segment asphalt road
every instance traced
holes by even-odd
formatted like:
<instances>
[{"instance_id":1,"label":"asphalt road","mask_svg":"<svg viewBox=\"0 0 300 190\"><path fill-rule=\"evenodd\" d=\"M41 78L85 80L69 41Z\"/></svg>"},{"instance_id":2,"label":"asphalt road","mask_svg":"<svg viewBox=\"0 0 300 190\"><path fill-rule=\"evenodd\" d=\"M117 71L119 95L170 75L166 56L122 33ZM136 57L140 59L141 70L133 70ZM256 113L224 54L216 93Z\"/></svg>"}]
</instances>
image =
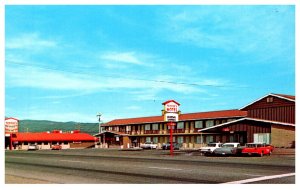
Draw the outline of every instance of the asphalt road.
<instances>
[{"instance_id":1,"label":"asphalt road","mask_svg":"<svg viewBox=\"0 0 300 190\"><path fill-rule=\"evenodd\" d=\"M264 157L209 157L201 156L196 153L186 153L178 152L172 157L168 155L168 151L154 150L134 152L129 152L114 150L103 150L88 149L84 150L43 151L36 151L32 152L24 151L7 151L5 154L5 181L7 184L16 183L34 183L79 184L141 184L206 184L235 183L278 184L295 184L295 156L279 156L275 155Z\"/></svg>"}]
</instances>

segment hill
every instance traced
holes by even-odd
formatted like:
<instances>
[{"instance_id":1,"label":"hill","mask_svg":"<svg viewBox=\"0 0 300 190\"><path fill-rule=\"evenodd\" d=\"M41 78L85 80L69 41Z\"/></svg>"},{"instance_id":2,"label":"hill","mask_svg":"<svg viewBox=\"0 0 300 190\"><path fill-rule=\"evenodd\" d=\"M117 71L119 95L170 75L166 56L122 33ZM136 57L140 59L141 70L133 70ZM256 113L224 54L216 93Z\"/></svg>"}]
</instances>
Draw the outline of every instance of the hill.
<instances>
[{"instance_id":1,"label":"hill","mask_svg":"<svg viewBox=\"0 0 300 190\"><path fill-rule=\"evenodd\" d=\"M56 130L69 131L80 129L81 132L88 133L92 135L98 133L99 131L98 123L88 123L68 122L59 122L43 120L20 120L19 123L19 132L40 132Z\"/></svg>"}]
</instances>

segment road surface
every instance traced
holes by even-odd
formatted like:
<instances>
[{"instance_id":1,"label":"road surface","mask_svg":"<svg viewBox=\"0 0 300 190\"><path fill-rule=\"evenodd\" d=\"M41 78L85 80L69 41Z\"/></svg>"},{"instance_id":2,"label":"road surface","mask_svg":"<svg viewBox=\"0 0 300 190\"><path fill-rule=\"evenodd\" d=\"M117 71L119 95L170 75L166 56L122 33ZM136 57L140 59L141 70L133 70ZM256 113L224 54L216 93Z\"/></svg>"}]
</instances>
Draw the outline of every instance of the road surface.
<instances>
[{"instance_id":1,"label":"road surface","mask_svg":"<svg viewBox=\"0 0 300 190\"><path fill-rule=\"evenodd\" d=\"M225 157L208 157L186 154L172 157L166 156L165 152L157 150L145 151L137 154L131 154L121 151L110 152L110 153L92 150L80 150L79 151L37 151L33 152L21 151L7 151L5 154L5 169L6 183L34 183L79 184L121 184L205 184L234 183L243 183L272 184L276 183L285 184L295 184L295 172L294 157L277 157L274 155L262 158L258 157L245 158L241 157L237 158Z\"/></svg>"}]
</instances>

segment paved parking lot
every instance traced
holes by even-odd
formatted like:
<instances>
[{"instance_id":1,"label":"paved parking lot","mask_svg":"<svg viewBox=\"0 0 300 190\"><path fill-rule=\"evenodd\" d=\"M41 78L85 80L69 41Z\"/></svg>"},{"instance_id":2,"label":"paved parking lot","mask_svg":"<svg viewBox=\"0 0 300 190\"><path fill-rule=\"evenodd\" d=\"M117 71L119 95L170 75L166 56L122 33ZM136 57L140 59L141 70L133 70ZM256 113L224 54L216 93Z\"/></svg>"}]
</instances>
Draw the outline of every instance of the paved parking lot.
<instances>
[{"instance_id":1,"label":"paved parking lot","mask_svg":"<svg viewBox=\"0 0 300 190\"><path fill-rule=\"evenodd\" d=\"M261 177L291 174L295 172L295 154L274 154L270 156L258 157L210 157L202 156L199 152L191 151L175 151L173 156L169 156L169 151L163 150L154 150L128 151L113 149L92 149L70 150L57 151L48 150L30 151L6 151L5 158L5 182L9 184L18 183L65 183L69 184L74 183L107 183L111 184L126 183L135 183L139 184L144 183L196 183L214 184L245 180L250 179L255 180L246 183L266 183L264 184L280 183L295 184L295 175L269 179L260 180ZM176 176L168 176L171 172L176 173Z\"/></svg>"}]
</instances>

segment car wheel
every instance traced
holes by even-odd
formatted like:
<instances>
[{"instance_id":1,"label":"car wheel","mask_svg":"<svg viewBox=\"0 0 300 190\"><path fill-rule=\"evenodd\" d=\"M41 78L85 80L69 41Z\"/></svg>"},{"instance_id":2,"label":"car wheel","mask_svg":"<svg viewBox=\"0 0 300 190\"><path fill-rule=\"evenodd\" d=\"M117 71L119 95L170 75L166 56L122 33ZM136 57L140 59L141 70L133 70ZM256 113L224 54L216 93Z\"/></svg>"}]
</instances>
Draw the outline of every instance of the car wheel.
<instances>
[{"instance_id":1,"label":"car wheel","mask_svg":"<svg viewBox=\"0 0 300 190\"><path fill-rule=\"evenodd\" d=\"M261 152L260 155L260 157L263 157L263 152Z\"/></svg>"}]
</instances>

